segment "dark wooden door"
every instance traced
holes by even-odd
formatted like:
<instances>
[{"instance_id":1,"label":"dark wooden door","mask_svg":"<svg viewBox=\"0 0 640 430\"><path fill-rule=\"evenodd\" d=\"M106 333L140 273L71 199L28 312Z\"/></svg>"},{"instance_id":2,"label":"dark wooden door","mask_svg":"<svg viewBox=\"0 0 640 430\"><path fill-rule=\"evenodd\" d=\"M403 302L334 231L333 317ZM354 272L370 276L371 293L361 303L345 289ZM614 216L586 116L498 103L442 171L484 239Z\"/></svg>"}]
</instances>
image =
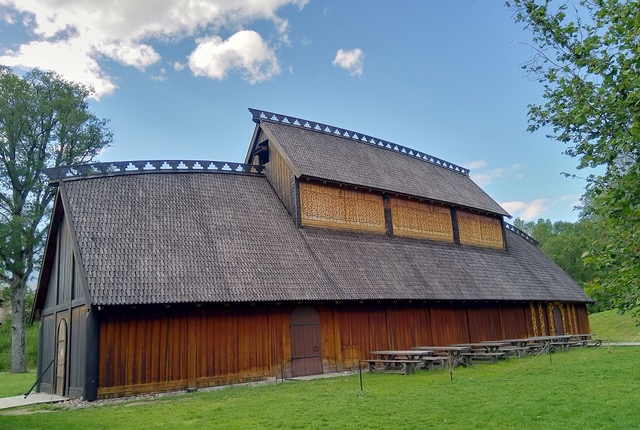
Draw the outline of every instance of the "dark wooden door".
<instances>
[{"instance_id":1,"label":"dark wooden door","mask_svg":"<svg viewBox=\"0 0 640 430\"><path fill-rule=\"evenodd\" d=\"M65 395L66 366L67 350L67 324L65 319L61 319L58 324L56 346L56 356L55 377L54 381L55 385L55 394L62 396Z\"/></svg>"},{"instance_id":2,"label":"dark wooden door","mask_svg":"<svg viewBox=\"0 0 640 430\"><path fill-rule=\"evenodd\" d=\"M291 356L292 376L303 376L323 373L320 328L320 321L318 313L311 307L307 306L303 306L295 309L292 313L290 322L291 342Z\"/></svg>"},{"instance_id":3,"label":"dark wooden door","mask_svg":"<svg viewBox=\"0 0 640 430\"><path fill-rule=\"evenodd\" d=\"M558 306L556 304L553 309L553 316L555 329L555 333L558 335L564 335L564 329L563 324L562 313Z\"/></svg>"}]
</instances>

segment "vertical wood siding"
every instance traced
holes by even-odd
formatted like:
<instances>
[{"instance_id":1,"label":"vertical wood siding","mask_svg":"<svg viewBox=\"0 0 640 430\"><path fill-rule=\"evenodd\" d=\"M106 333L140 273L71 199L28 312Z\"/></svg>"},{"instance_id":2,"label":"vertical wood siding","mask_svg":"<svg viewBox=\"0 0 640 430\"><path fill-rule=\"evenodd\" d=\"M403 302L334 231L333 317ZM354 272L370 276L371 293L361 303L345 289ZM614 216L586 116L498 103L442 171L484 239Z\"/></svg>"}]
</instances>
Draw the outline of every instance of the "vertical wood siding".
<instances>
[{"instance_id":1,"label":"vertical wood siding","mask_svg":"<svg viewBox=\"0 0 640 430\"><path fill-rule=\"evenodd\" d=\"M72 249L73 249L69 227L65 218L60 230L60 237L58 251L59 255L58 256L58 275L57 296L57 304L66 304L70 302L72 293L73 253Z\"/></svg>"},{"instance_id":2,"label":"vertical wood siding","mask_svg":"<svg viewBox=\"0 0 640 430\"><path fill-rule=\"evenodd\" d=\"M41 321L39 346L38 353L38 375L41 375L54 358L56 350L55 347L55 331L56 327L55 322L55 315L51 314L43 317ZM53 383L54 373L53 366L51 366L42 377L39 386L38 391L48 393L53 393Z\"/></svg>"},{"instance_id":3,"label":"vertical wood siding","mask_svg":"<svg viewBox=\"0 0 640 430\"><path fill-rule=\"evenodd\" d=\"M48 366L52 359L58 355L57 347L58 325L64 318L66 329L66 353L61 355L65 359L65 363L56 363L50 367L40 383L39 391L52 394L56 389L56 381L63 385L58 387L58 391L72 397L85 397L86 356L87 348L86 323L87 307L84 301L84 289L79 276L79 271L74 254L72 235L66 219L62 218L56 239L57 243L56 253L53 259L51 274L42 312L42 325L38 356L38 369L39 375Z\"/></svg>"},{"instance_id":4,"label":"vertical wood siding","mask_svg":"<svg viewBox=\"0 0 640 430\"><path fill-rule=\"evenodd\" d=\"M265 175L278 196L288 210L290 214L294 214L294 206L292 201L291 186L291 179L292 173L279 152L274 148L270 146L269 153L269 162L265 164Z\"/></svg>"},{"instance_id":5,"label":"vertical wood siding","mask_svg":"<svg viewBox=\"0 0 640 430\"><path fill-rule=\"evenodd\" d=\"M511 339L524 338L534 336L533 330L531 324L531 319L528 313L529 307L526 305L513 305L505 304L498 307L499 316L500 320L501 336L502 339Z\"/></svg>"},{"instance_id":6,"label":"vertical wood siding","mask_svg":"<svg viewBox=\"0 0 640 430\"><path fill-rule=\"evenodd\" d=\"M530 308L538 319L538 303L435 303L399 302L346 302L259 304L253 306L246 304L159 307L119 308L100 311L99 397L106 397L217 385L276 377L291 377L291 313L300 306L312 306L319 314L323 372L356 369L362 359L369 358L373 349L405 349L421 345L444 345L476 341L526 337L534 334ZM564 305L576 311L576 330L589 332L585 305Z\"/></svg>"},{"instance_id":7,"label":"vertical wood siding","mask_svg":"<svg viewBox=\"0 0 640 430\"><path fill-rule=\"evenodd\" d=\"M467 310L467 316L469 327L469 337L470 341L475 342L490 340L496 340L502 338L501 322L500 318L499 307L496 305L485 305L483 306L470 306Z\"/></svg>"},{"instance_id":8,"label":"vertical wood siding","mask_svg":"<svg viewBox=\"0 0 640 430\"><path fill-rule=\"evenodd\" d=\"M263 306L226 307L222 306L204 306L187 308L180 307L141 312L129 309L119 312L105 312L101 313L98 397L174 389L181 389L238 382L270 375L273 371L272 352L270 331L277 328L276 320L270 321L270 312Z\"/></svg>"},{"instance_id":9,"label":"vertical wood siding","mask_svg":"<svg viewBox=\"0 0 640 430\"><path fill-rule=\"evenodd\" d=\"M86 360L86 306L79 306L72 309L70 325L69 326L70 333L69 340L70 344L68 345L69 353L67 358L69 371L68 388L69 394L73 397L82 397L84 393L85 379L84 364Z\"/></svg>"},{"instance_id":10,"label":"vertical wood siding","mask_svg":"<svg viewBox=\"0 0 640 430\"><path fill-rule=\"evenodd\" d=\"M590 325L588 317L588 312L587 308L585 304L574 304L573 309L576 315L576 331L581 334L591 333Z\"/></svg>"}]
</instances>

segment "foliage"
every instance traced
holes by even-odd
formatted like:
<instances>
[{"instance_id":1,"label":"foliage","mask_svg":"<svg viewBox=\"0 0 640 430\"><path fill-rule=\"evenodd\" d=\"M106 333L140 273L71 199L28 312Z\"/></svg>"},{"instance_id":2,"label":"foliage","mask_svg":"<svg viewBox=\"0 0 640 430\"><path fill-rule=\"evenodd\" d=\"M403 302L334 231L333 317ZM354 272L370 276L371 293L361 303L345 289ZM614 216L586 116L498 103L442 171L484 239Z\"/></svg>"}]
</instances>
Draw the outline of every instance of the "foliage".
<instances>
[{"instance_id":1,"label":"foliage","mask_svg":"<svg viewBox=\"0 0 640 430\"><path fill-rule=\"evenodd\" d=\"M637 374L640 356L635 348L585 349L553 354L551 363L547 355L510 360L493 365L477 365L472 368L455 368L452 381L446 371L421 371L411 375L363 374L364 391L360 392L358 375L308 381L294 381L258 386L231 387L214 391L166 396L139 398L127 401L106 402L103 406L69 409L64 406L39 406L20 410L50 411L46 413L0 415L0 428L58 429L79 428L145 428L306 429L338 428L342 429L419 428L503 429L526 428L552 429L583 428L609 428L628 429L637 428L640 417L636 399L640 384ZM0 374L0 386L5 375Z\"/></svg>"},{"instance_id":2,"label":"foliage","mask_svg":"<svg viewBox=\"0 0 640 430\"><path fill-rule=\"evenodd\" d=\"M11 335L11 319L9 318L0 324L0 372L5 372L9 371L10 367ZM38 325L37 325L27 327L26 334L26 347L27 367L31 369L35 369L37 362L38 329Z\"/></svg>"},{"instance_id":3,"label":"foliage","mask_svg":"<svg viewBox=\"0 0 640 430\"><path fill-rule=\"evenodd\" d=\"M553 223L548 219L541 219L526 222L516 217L514 225L527 233L539 242L540 249L579 284L584 287L587 283L593 279L593 272L584 263L582 257L590 248L591 240L590 236L591 232L588 219L573 223L562 221L557 221Z\"/></svg>"},{"instance_id":4,"label":"foliage","mask_svg":"<svg viewBox=\"0 0 640 430\"><path fill-rule=\"evenodd\" d=\"M26 370L24 359L25 338L24 334L26 285L38 261L46 232L46 224L55 190L48 186L48 182L41 172L42 168L86 162L92 159L113 140L106 121L90 113L87 100L93 94L92 90L84 86L66 81L56 74L35 69L22 76L15 75L10 69L0 66L0 283L8 285L11 291L12 316L12 339L11 372L21 372Z\"/></svg>"},{"instance_id":5,"label":"foliage","mask_svg":"<svg viewBox=\"0 0 640 430\"><path fill-rule=\"evenodd\" d=\"M516 217L514 225L529 234L539 242L540 249L580 285L596 302L588 305L590 312L599 312L616 307L615 296L606 291L593 289L592 286L597 272L589 265L585 263L585 257L592 252L597 234L592 222L586 218L574 223L563 221L557 221L553 223L548 219L540 219L526 222Z\"/></svg>"},{"instance_id":6,"label":"foliage","mask_svg":"<svg viewBox=\"0 0 640 430\"><path fill-rule=\"evenodd\" d=\"M594 278L587 288L595 295L612 297L615 305L623 311L634 309L640 311L640 60L640 2L618 0L583 0L569 8L572 3L547 0L513 0L506 3L513 10L516 21L524 23L533 35L534 58L523 67L543 84L545 105L529 105L529 131L550 130L548 137L568 145L565 153L579 159L578 168L604 166L604 175L591 175L585 196L583 217L590 220L594 235L591 251L585 260L594 272Z\"/></svg>"},{"instance_id":7,"label":"foliage","mask_svg":"<svg viewBox=\"0 0 640 430\"><path fill-rule=\"evenodd\" d=\"M38 337L39 335L39 322L34 322L34 324L27 326L25 330L25 340L26 348L25 352L26 360L26 365L28 369L35 369L37 365ZM10 369L11 335L11 316L0 324L0 372L6 372ZM28 308L33 302L33 293L28 293L26 301Z\"/></svg>"}]
</instances>

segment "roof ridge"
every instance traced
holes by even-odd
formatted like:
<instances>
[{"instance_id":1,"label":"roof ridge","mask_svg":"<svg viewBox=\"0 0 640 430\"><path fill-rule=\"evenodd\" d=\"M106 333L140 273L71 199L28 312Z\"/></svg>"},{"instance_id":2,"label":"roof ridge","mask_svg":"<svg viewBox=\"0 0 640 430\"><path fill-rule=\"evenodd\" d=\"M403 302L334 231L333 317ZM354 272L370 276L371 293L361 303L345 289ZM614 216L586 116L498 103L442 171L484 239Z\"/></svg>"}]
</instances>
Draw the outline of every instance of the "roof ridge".
<instances>
[{"instance_id":1,"label":"roof ridge","mask_svg":"<svg viewBox=\"0 0 640 430\"><path fill-rule=\"evenodd\" d=\"M249 108L252 115L253 122L258 123L264 121L295 126L308 130L345 138L349 138L361 143L366 143L379 148L389 150L395 152L429 163L436 165L469 177L470 169L455 164L423 152L398 144L371 136L363 133L355 132L350 130L313 121L267 111Z\"/></svg>"},{"instance_id":2,"label":"roof ridge","mask_svg":"<svg viewBox=\"0 0 640 430\"><path fill-rule=\"evenodd\" d=\"M97 177L120 176L136 174L151 174L185 172L197 172L254 175L263 175L264 166L234 162L201 160L136 160L132 161L123 161L92 163L53 167L43 169L42 172L47 175L52 183L56 183L60 181L90 177Z\"/></svg>"},{"instance_id":3,"label":"roof ridge","mask_svg":"<svg viewBox=\"0 0 640 430\"><path fill-rule=\"evenodd\" d=\"M527 241L531 243L537 247L540 243L531 236L522 230L509 223L505 222L504 222L506 229L518 235Z\"/></svg>"}]
</instances>

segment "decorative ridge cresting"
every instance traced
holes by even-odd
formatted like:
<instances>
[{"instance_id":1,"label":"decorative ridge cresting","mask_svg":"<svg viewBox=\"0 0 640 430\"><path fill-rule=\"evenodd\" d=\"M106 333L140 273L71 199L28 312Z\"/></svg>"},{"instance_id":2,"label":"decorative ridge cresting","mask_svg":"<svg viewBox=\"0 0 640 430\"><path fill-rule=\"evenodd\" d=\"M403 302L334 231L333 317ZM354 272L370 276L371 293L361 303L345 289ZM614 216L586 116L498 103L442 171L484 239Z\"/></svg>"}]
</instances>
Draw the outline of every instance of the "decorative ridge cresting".
<instances>
[{"instance_id":1,"label":"decorative ridge cresting","mask_svg":"<svg viewBox=\"0 0 640 430\"><path fill-rule=\"evenodd\" d=\"M379 148L385 149L418 159L456 172L469 177L470 170L455 164L417 150L401 145L361 133L356 132L346 129L317 122L271 112L249 108L249 110L253 116L252 120L257 124L263 121L286 124L339 137L349 138L362 143L366 143Z\"/></svg>"},{"instance_id":2,"label":"decorative ridge cresting","mask_svg":"<svg viewBox=\"0 0 640 430\"><path fill-rule=\"evenodd\" d=\"M263 166L233 162L198 160L141 160L137 161L124 161L82 164L42 169L42 172L47 175L52 183L79 178L113 176L129 175L136 174L190 172L222 173L227 174L256 175L262 176L264 172Z\"/></svg>"},{"instance_id":3,"label":"decorative ridge cresting","mask_svg":"<svg viewBox=\"0 0 640 430\"><path fill-rule=\"evenodd\" d=\"M539 242L525 232L521 230L513 225L506 222L505 223L505 227L512 232L518 235L527 241L537 246L539 245Z\"/></svg>"}]
</instances>

